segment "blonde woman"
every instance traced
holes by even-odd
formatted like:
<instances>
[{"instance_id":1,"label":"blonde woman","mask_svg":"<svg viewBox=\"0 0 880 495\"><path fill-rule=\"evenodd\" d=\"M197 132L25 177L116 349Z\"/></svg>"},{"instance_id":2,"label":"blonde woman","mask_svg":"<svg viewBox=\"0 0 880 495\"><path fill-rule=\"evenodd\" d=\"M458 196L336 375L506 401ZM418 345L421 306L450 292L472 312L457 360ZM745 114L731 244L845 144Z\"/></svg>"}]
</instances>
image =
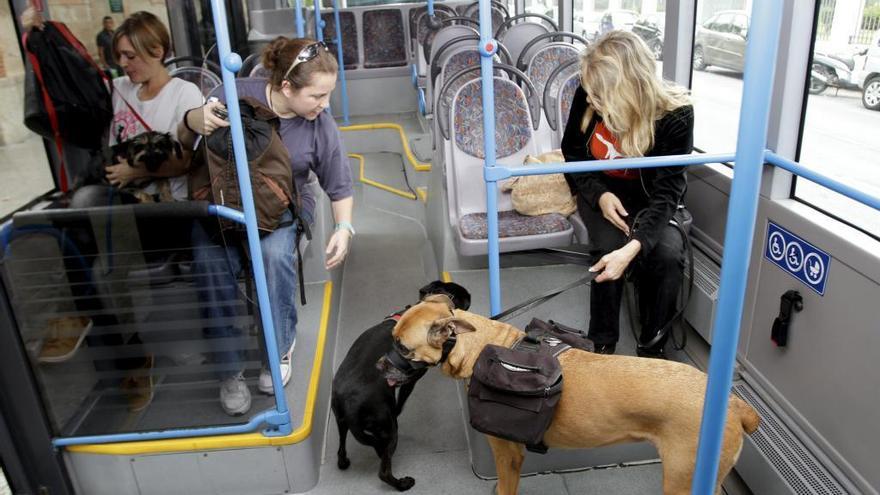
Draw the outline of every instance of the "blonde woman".
<instances>
[{"instance_id":1,"label":"blonde woman","mask_svg":"<svg viewBox=\"0 0 880 495\"><path fill-rule=\"evenodd\" d=\"M639 356L664 358L665 334L656 338L675 314L677 297L681 286L684 246L681 233L669 223L683 199L687 184L684 166L569 174L565 175L578 203L578 210L588 229L592 254L597 261L589 270L597 273L590 292L590 318L589 335L598 353L613 354L619 335L619 312L625 274L631 267L639 297L642 328L638 351ZM581 60L581 86L576 90L562 144L565 161L578 161L686 154L693 150L694 114L686 90L663 81L656 74L655 62L648 48L640 38L628 32L612 31L587 48Z\"/></svg>"}]
</instances>

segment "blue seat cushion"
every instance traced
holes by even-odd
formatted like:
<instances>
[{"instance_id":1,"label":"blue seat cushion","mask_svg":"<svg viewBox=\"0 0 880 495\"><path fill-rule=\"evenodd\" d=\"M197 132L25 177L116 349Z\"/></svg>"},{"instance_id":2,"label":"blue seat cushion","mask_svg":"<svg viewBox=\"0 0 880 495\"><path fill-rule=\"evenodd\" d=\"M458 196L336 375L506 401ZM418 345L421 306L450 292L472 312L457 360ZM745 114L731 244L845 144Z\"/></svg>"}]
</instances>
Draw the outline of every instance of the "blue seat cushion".
<instances>
[{"instance_id":1,"label":"blue seat cushion","mask_svg":"<svg viewBox=\"0 0 880 495\"><path fill-rule=\"evenodd\" d=\"M571 224L563 215L556 213L534 216L527 216L521 215L514 210L499 212L499 238L514 237L548 234L565 231L571 228ZM472 213L462 217L458 223L464 238L474 240L487 239L487 213Z\"/></svg>"}]
</instances>

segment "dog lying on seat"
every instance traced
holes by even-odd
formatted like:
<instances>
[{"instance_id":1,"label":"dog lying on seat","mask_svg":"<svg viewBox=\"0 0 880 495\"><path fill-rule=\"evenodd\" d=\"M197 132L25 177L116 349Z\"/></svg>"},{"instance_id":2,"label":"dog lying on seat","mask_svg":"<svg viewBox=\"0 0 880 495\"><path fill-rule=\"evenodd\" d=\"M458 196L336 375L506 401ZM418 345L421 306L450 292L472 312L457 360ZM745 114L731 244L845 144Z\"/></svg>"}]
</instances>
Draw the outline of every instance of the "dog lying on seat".
<instances>
[{"instance_id":1,"label":"dog lying on seat","mask_svg":"<svg viewBox=\"0 0 880 495\"><path fill-rule=\"evenodd\" d=\"M427 368L417 370L394 382L387 382L376 365L380 358L391 349L393 342L391 333L400 312L363 332L352 345L333 378L331 406L339 431L338 468L345 470L350 464L346 450L346 439L348 431L362 444L373 447L381 460L379 478L401 492L413 487L415 482L411 477L395 478L392 473L391 458L397 446L398 432L397 419L417 380L425 374ZM466 309L470 307L470 293L458 284L435 281L421 288L419 296L420 300L433 294L441 294L457 308Z\"/></svg>"},{"instance_id":2,"label":"dog lying on seat","mask_svg":"<svg viewBox=\"0 0 880 495\"><path fill-rule=\"evenodd\" d=\"M111 146L112 163L120 163L120 159L124 159L128 166L135 168L143 167L150 172L156 172L162 164L167 162L173 155L182 160L182 149L180 144L172 138L171 133L162 133L154 131L147 131L124 141L118 140L116 145ZM140 189L152 182L157 185L159 200L162 202L175 200L172 196L169 181L165 178L147 178L138 180L127 186L127 190L137 197L140 202L154 202L153 198Z\"/></svg>"},{"instance_id":3,"label":"dog lying on seat","mask_svg":"<svg viewBox=\"0 0 880 495\"><path fill-rule=\"evenodd\" d=\"M706 375L691 366L677 362L617 355L604 355L573 349L558 356L564 378L562 394L552 421L544 436L544 443L551 448L589 448L634 441L649 441L657 448L663 464L663 494L668 495L690 494L703 406ZM455 342L441 368L444 374L454 378L465 379L471 377L475 360L487 344L511 347L524 333L510 325L457 309L444 295L429 296L405 312L392 331L395 344L407 360L435 365L441 361L444 344L452 337ZM753 433L758 427L760 419L755 409L736 396L730 396L721 453L716 491L736 462L741 450L744 433ZM524 452L524 445L487 435L494 457L498 478L498 495L513 495L517 493ZM400 379L401 371L384 359L379 365L388 379Z\"/></svg>"}]
</instances>

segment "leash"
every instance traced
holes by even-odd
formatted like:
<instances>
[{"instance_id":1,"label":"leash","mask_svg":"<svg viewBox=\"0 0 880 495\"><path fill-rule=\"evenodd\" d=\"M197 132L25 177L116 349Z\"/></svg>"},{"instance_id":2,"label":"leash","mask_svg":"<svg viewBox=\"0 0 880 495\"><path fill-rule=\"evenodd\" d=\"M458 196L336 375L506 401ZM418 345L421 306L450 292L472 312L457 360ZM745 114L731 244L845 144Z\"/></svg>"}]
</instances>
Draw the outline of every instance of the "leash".
<instances>
[{"instance_id":1,"label":"leash","mask_svg":"<svg viewBox=\"0 0 880 495\"><path fill-rule=\"evenodd\" d=\"M590 274L567 285L560 287L542 295L537 296L514 306L490 318L491 320L502 321L519 315L529 309L534 308L544 303L566 291L590 283L596 277L597 273L590 273Z\"/></svg>"}]
</instances>

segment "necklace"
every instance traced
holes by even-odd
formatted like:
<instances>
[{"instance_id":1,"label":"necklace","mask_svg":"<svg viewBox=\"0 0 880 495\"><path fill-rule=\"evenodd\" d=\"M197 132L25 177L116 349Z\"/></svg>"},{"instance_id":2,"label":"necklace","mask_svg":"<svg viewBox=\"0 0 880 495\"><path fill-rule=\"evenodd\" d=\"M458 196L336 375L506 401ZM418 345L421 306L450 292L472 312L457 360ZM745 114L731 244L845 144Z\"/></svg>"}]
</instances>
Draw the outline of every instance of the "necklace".
<instances>
[{"instance_id":1,"label":"necklace","mask_svg":"<svg viewBox=\"0 0 880 495\"><path fill-rule=\"evenodd\" d=\"M295 112L290 112L287 114L283 115L275 109L273 101L273 92L268 84L266 90L266 94L268 103L271 110L277 115L281 118L291 118L296 116Z\"/></svg>"}]
</instances>

